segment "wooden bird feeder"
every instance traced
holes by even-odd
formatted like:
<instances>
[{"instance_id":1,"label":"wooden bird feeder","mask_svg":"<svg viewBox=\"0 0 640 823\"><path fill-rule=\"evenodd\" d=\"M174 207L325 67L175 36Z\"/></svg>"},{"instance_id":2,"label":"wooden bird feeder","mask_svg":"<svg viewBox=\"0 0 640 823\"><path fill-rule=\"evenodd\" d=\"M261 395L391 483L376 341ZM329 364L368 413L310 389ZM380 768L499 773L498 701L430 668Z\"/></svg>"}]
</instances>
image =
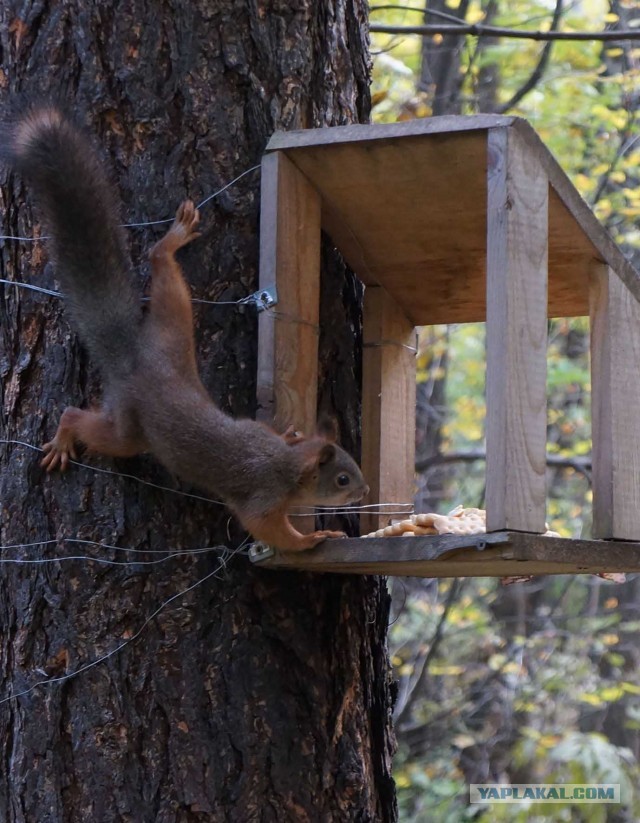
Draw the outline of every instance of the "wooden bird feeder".
<instances>
[{"instance_id":1,"label":"wooden bird feeder","mask_svg":"<svg viewBox=\"0 0 640 823\"><path fill-rule=\"evenodd\" d=\"M260 264L260 288L277 285L278 305L259 317L258 401L265 417L309 431L315 426L318 366L320 235L323 228L365 285L363 379L362 470L371 488L371 501L408 501L414 497L415 326L429 324L486 321L486 488L487 534L470 537L377 538L328 541L310 553L265 553L262 564L328 571L439 576L534 574L640 570L640 279L527 122L513 117L480 115L469 117L440 117L388 125L360 125L273 134L263 159ZM593 482L593 532L595 540L545 539L546 397L547 318L591 315ZM378 527L377 517L362 517L364 532Z\"/></svg>"}]
</instances>

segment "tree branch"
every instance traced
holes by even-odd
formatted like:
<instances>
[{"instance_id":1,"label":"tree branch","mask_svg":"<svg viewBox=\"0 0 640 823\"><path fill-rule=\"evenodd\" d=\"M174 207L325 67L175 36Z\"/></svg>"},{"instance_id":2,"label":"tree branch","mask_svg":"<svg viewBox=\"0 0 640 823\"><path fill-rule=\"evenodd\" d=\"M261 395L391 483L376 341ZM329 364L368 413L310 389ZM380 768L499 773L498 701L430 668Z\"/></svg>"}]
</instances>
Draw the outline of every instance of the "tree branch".
<instances>
[{"instance_id":1,"label":"tree branch","mask_svg":"<svg viewBox=\"0 0 640 823\"><path fill-rule=\"evenodd\" d=\"M371 23L369 28L372 33L384 33L402 35L416 34L427 36L438 34L446 34L469 35L479 37L530 39L538 41L607 41L640 40L640 29L616 30L593 32L530 31L475 24L448 25L443 24L404 26Z\"/></svg>"},{"instance_id":2,"label":"tree branch","mask_svg":"<svg viewBox=\"0 0 640 823\"><path fill-rule=\"evenodd\" d=\"M549 40L545 44L543 48L537 65L528 79L517 92L513 95L511 99L497 109L497 113L503 114L518 104L522 98L537 86L546 70L549 62L553 41ZM563 0L557 0L550 27L550 32L557 32L558 27L562 16L563 6Z\"/></svg>"},{"instance_id":3,"label":"tree branch","mask_svg":"<svg viewBox=\"0 0 640 823\"><path fill-rule=\"evenodd\" d=\"M421 473L439 465L458 462L486 461L486 453L482 450L471 450L463 452L452 452L445 454L438 454L425 458L417 460L415 464L416 472ZM555 468L570 468L582 475L590 482L591 478L591 458L565 457L558 455L546 455L546 465Z\"/></svg>"},{"instance_id":4,"label":"tree branch","mask_svg":"<svg viewBox=\"0 0 640 823\"><path fill-rule=\"evenodd\" d=\"M419 670L413 680L409 677L404 690L404 694L398 696L394 718L396 724L400 725L409 713L418 694L417 690L422 683L427 673L431 662L438 650L443 639L445 626L449 618L449 613L460 594L465 581L455 578L452 582L441 614L438 623L427 652L423 658Z\"/></svg>"}]
</instances>

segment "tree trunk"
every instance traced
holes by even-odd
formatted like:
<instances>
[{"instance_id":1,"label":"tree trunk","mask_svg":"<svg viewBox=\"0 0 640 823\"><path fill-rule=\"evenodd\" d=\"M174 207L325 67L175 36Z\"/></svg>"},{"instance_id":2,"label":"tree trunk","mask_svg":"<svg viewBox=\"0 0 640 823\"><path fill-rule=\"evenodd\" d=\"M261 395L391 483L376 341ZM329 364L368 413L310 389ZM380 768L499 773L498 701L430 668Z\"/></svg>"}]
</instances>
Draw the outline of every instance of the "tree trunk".
<instances>
[{"instance_id":1,"label":"tree trunk","mask_svg":"<svg viewBox=\"0 0 640 823\"><path fill-rule=\"evenodd\" d=\"M429 92L432 102L433 115L460 114L462 109L460 94L462 79L460 72L461 60L461 52L464 47L464 38L456 35L446 35L442 38L422 37L420 73L417 90ZM424 19L425 24L433 24L434 19L428 12L449 14L465 22L470 0L461 0L457 8L453 9L443 0L429 1Z\"/></svg>"},{"instance_id":2,"label":"tree trunk","mask_svg":"<svg viewBox=\"0 0 640 823\"><path fill-rule=\"evenodd\" d=\"M397 819L389 764L394 744L390 724L391 682L386 650L388 599L384 583L376 578L302 575L261 570L236 553L223 568L220 552L188 554L145 566L166 556L153 552L239 545L243 536L222 507L143 484L131 478L74 466L65 474L44 475L37 453L23 445L1 444L1 545L57 540L57 544L3 550L2 557L30 560L81 554L128 564L119 566L84 560L0 566L0 700L0 748L0 818L8 823L147 821L384 821ZM294 3L191 0L152 4L136 0L41 0L27 4L9 0L0 6L1 88L3 99L63 97L98 136L109 153L123 201L123 217L135 222L170 217L186 195L199 201L257 163L272 130L333 125L366 119L369 108L367 38L364 0L298 0ZM0 363L2 411L0 437L40 445L52 435L65 405L84 405L99 396L99 381L69 325L60 299L0 285ZM195 298L236 301L257 288L259 172L252 172L202 209L203 235L181 258ZM358 396L359 288L331 251L324 269L321 404L326 408L335 399L347 449L357 444ZM256 316L229 306L195 308L202 379L220 406L235 415L255 414ZM2 278L55 286L44 245L6 241L1 248ZM3 172L4 234L28 235L38 232L22 182ZM179 488L151 457L114 461L86 455L83 462L173 488ZM138 277L146 268L144 252L164 227L131 231L132 256ZM63 543L69 536L144 551L140 555L95 545ZM78 671L112 652L103 663ZM33 687L37 681L73 676Z\"/></svg>"}]
</instances>

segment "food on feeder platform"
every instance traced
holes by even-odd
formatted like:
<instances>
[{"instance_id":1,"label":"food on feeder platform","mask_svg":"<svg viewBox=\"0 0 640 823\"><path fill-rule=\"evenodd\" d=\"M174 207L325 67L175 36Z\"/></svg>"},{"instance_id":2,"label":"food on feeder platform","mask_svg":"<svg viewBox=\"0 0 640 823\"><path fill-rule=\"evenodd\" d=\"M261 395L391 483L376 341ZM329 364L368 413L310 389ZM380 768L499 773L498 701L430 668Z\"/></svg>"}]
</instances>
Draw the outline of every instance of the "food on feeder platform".
<instances>
[{"instance_id":1,"label":"food on feeder platform","mask_svg":"<svg viewBox=\"0 0 640 823\"><path fill-rule=\"evenodd\" d=\"M468 535L486 533L486 511L478 508L465 508L460 505L446 515L434 513L424 513L411 515L411 517L394 523L386 527L362 536L366 538L376 537L440 535L445 534ZM545 532L545 536L560 536L556 533L549 530Z\"/></svg>"}]
</instances>

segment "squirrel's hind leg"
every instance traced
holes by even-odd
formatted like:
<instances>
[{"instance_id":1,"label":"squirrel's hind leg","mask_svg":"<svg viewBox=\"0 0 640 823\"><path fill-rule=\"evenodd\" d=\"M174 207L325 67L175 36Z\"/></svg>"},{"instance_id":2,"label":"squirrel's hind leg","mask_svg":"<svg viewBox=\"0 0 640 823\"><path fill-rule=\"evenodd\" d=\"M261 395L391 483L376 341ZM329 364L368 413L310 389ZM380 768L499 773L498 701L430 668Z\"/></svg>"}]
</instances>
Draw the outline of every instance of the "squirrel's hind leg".
<instances>
[{"instance_id":1,"label":"squirrel's hind leg","mask_svg":"<svg viewBox=\"0 0 640 823\"><path fill-rule=\"evenodd\" d=\"M67 467L70 459L76 459L75 445L79 442L85 445L90 451L114 457L130 457L143 451L148 447L143 438L129 432L125 433L121 432L112 414L102 410L83 410L73 407L67 407L63 413L53 440L43 445L45 455L40 464L50 472L59 467L63 472Z\"/></svg>"}]
</instances>

